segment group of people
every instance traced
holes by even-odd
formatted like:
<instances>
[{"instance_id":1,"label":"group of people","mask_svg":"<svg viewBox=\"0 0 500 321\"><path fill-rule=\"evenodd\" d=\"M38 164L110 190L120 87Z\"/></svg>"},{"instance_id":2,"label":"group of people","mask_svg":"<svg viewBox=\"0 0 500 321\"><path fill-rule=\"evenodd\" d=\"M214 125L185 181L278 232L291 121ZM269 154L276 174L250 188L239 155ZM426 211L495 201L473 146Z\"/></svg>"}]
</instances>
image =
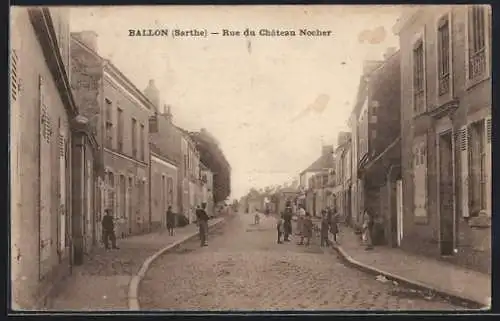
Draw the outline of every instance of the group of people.
<instances>
[{"instance_id":1,"label":"group of people","mask_svg":"<svg viewBox=\"0 0 500 321\"><path fill-rule=\"evenodd\" d=\"M111 209L106 209L101 223L102 227L103 238L103 242L106 250L110 248L109 243L111 240L111 249L119 249L116 244L115 226L114 219L111 213ZM207 246L208 227L208 223L209 217L206 211L206 203L202 203L202 205L197 207L195 212L199 228L199 233L201 242L201 246ZM167 230L170 236L174 236L174 230L176 226L176 214L172 211L172 207L168 206L166 213L166 222Z\"/></svg>"},{"instance_id":2,"label":"group of people","mask_svg":"<svg viewBox=\"0 0 500 321\"><path fill-rule=\"evenodd\" d=\"M336 243L339 230L338 223L338 214L331 208L327 208L322 211L322 216L320 232L320 246L328 246L330 242L328 237L329 233L333 233L334 240ZM313 236L314 223L313 225L311 214L305 210L304 206L300 206L297 214L297 235L301 237L297 245L304 245L304 240L306 246L309 246L311 239ZM290 242L290 235L292 235L292 228L293 212L289 203L285 209L277 223L278 238L277 243L281 244L284 242Z\"/></svg>"}]
</instances>

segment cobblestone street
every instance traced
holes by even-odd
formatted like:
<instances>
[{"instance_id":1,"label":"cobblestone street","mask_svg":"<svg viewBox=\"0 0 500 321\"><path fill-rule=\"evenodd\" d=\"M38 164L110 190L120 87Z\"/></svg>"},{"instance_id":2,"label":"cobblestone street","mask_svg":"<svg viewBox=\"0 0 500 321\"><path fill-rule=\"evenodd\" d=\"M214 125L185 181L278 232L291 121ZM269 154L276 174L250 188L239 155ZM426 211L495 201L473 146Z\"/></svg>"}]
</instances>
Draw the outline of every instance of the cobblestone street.
<instances>
[{"instance_id":1,"label":"cobblestone street","mask_svg":"<svg viewBox=\"0 0 500 321\"><path fill-rule=\"evenodd\" d=\"M462 309L440 299L425 297L420 293L406 289L388 282L384 283L377 280L372 276L344 265L331 250L320 248L318 236L308 248L296 245L296 239L289 243L276 244L275 221L273 217L265 218L263 215L259 226L253 225L253 214L241 214L210 235L208 247L200 248L198 240L194 240L163 256L153 263L139 287L139 299L142 310L315 310L370 309L411 310Z\"/></svg>"}]
</instances>

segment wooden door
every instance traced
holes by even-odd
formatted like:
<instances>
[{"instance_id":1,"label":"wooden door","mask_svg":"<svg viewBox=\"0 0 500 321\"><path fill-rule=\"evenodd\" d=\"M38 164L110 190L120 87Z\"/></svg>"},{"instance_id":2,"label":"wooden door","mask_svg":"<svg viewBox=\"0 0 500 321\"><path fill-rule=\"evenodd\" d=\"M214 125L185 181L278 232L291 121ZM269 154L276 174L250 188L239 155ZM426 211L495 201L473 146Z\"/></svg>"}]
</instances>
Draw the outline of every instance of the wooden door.
<instances>
[{"instance_id":1,"label":"wooden door","mask_svg":"<svg viewBox=\"0 0 500 321\"><path fill-rule=\"evenodd\" d=\"M442 255L452 255L454 248L454 227L453 184L454 178L453 173L452 150L452 136L450 131L444 134L440 134L439 138L438 149L439 169L438 173L439 177L439 207L440 229L440 247Z\"/></svg>"}]
</instances>

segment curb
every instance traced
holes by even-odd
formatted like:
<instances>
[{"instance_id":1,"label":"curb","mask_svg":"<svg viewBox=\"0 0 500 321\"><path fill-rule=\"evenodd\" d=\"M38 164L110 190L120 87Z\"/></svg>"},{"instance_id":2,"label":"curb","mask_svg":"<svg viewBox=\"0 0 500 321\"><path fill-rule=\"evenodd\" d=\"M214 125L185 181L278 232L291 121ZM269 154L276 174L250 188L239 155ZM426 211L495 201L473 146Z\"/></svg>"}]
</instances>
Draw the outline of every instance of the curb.
<instances>
[{"instance_id":1,"label":"curb","mask_svg":"<svg viewBox=\"0 0 500 321\"><path fill-rule=\"evenodd\" d=\"M127 299L128 299L128 309L131 310L139 311L140 307L138 299L138 292L140 283L150 266L152 262L165 253L170 250L186 242L199 235L199 231L198 231L191 234L187 235L181 239L164 247L149 257L145 260L137 274L132 277L129 283ZM213 228L217 226L221 225L227 221L227 217L221 220L208 226L209 229Z\"/></svg>"},{"instance_id":2,"label":"curb","mask_svg":"<svg viewBox=\"0 0 500 321\"><path fill-rule=\"evenodd\" d=\"M422 291L431 292L448 299L453 303L464 306L470 309L475 309L488 310L491 308L488 302L479 302L475 300L456 293L452 293L448 290L443 290L436 287L413 280L388 272L376 268L362 263L353 259L350 255L346 253L344 249L338 245L332 243L332 248L336 250L340 257L350 265L362 271L370 274L383 275L389 280L396 281L411 288Z\"/></svg>"}]
</instances>

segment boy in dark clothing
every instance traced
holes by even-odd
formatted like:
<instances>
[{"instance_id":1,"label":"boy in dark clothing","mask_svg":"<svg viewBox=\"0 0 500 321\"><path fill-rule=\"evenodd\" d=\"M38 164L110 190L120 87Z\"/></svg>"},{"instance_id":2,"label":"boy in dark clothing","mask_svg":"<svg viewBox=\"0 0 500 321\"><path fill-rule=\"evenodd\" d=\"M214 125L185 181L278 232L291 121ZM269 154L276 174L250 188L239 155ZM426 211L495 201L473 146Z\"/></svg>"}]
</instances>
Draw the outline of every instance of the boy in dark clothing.
<instances>
[{"instance_id":1,"label":"boy in dark clothing","mask_svg":"<svg viewBox=\"0 0 500 321\"><path fill-rule=\"evenodd\" d=\"M196 209L196 214L199 226L199 231L201 243L201 246L208 246L207 238L208 230L208 222L209 218L205 210L206 206L206 203L202 203L202 207Z\"/></svg>"},{"instance_id":2,"label":"boy in dark clothing","mask_svg":"<svg viewBox=\"0 0 500 321\"><path fill-rule=\"evenodd\" d=\"M290 241L289 237L292 233L292 215L293 217L292 208L289 206L288 205L285 209L284 218L283 216L284 222L284 240L285 242L289 242Z\"/></svg>"},{"instance_id":3,"label":"boy in dark clothing","mask_svg":"<svg viewBox=\"0 0 500 321\"><path fill-rule=\"evenodd\" d=\"M173 207L169 206L166 214L167 228L169 235L172 236L174 235L175 221L175 216L173 212L172 213L172 208Z\"/></svg>"},{"instance_id":4,"label":"boy in dark clothing","mask_svg":"<svg viewBox=\"0 0 500 321\"><path fill-rule=\"evenodd\" d=\"M106 249L109 249L109 245L108 241L111 240L113 250L114 249L119 249L116 245L116 238L114 230L114 220L112 216L111 215L110 210L106 209L105 214L102 220L103 237L103 241Z\"/></svg>"}]
</instances>

